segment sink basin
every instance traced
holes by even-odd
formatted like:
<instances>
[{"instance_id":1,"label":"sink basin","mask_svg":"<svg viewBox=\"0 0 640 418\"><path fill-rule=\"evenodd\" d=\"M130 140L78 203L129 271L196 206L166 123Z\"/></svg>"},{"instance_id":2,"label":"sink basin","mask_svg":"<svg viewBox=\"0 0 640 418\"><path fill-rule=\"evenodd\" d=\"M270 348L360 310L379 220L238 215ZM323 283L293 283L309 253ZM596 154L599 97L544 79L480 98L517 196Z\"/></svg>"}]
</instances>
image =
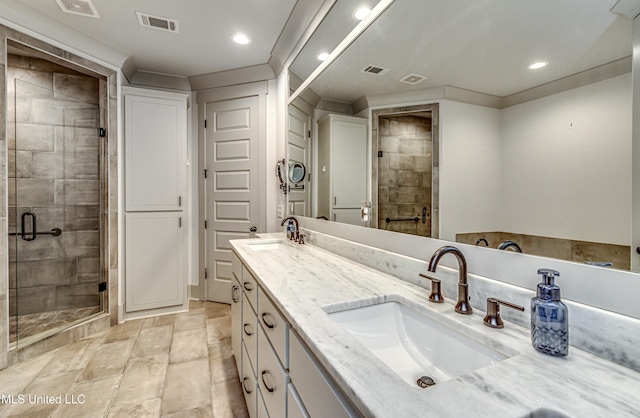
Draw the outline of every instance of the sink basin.
<instances>
[{"instance_id":1,"label":"sink basin","mask_svg":"<svg viewBox=\"0 0 640 418\"><path fill-rule=\"evenodd\" d=\"M569 416L561 412L557 411L553 409L543 407L532 411L528 414L521 418L570 418Z\"/></svg>"},{"instance_id":2,"label":"sink basin","mask_svg":"<svg viewBox=\"0 0 640 418\"><path fill-rule=\"evenodd\" d=\"M409 384L415 387L422 386L417 382L423 375L431 378L436 384L498 362L509 357L480 342L473 339L438 321L420 313L399 302L385 302L378 304L330 313L329 316L348 331L376 356Z\"/></svg>"},{"instance_id":3,"label":"sink basin","mask_svg":"<svg viewBox=\"0 0 640 418\"><path fill-rule=\"evenodd\" d=\"M252 241L247 242L248 247L252 250L256 251L273 250L277 250L283 248L284 244L282 240L278 239L257 239Z\"/></svg>"}]
</instances>

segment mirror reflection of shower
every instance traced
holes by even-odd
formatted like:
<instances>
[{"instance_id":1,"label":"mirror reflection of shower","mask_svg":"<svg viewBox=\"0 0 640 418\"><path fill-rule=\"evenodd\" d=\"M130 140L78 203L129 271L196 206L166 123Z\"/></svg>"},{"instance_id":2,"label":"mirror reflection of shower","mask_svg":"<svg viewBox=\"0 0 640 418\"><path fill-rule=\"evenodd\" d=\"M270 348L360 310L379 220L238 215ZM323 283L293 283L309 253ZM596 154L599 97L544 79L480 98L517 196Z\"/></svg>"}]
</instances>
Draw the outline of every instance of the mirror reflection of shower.
<instances>
[{"instance_id":1,"label":"mirror reflection of shower","mask_svg":"<svg viewBox=\"0 0 640 418\"><path fill-rule=\"evenodd\" d=\"M14 345L23 346L55 333L103 311L101 246L102 239L101 222L104 196L103 177L103 140L98 129L105 115L100 106L100 80L69 68L13 49L7 60L8 131L9 288L10 342Z\"/></svg>"},{"instance_id":2,"label":"mirror reflection of shower","mask_svg":"<svg viewBox=\"0 0 640 418\"><path fill-rule=\"evenodd\" d=\"M381 114L377 116L377 227L381 229L429 237L433 237L432 216L434 205L434 177L433 114L430 108L418 111Z\"/></svg>"}]
</instances>

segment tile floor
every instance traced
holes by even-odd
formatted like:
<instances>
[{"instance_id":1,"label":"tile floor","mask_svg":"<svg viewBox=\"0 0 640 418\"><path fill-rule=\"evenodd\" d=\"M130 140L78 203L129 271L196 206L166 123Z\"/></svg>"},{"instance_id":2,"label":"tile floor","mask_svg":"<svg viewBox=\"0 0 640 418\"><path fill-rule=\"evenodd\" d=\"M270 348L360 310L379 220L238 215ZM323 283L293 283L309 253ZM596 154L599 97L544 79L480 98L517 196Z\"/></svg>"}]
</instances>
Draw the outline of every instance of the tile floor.
<instances>
[{"instance_id":1,"label":"tile floor","mask_svg":"<svg viewBox=\"0 0 640 418\"><path fill-rule=\"evenodd\" d=\"M231 349L230 306L210 302L190 301L190 312L130 321L41 356L0 371L0 417L127 417L248 417L247 412Z\"/></svg>"}]
</instances>

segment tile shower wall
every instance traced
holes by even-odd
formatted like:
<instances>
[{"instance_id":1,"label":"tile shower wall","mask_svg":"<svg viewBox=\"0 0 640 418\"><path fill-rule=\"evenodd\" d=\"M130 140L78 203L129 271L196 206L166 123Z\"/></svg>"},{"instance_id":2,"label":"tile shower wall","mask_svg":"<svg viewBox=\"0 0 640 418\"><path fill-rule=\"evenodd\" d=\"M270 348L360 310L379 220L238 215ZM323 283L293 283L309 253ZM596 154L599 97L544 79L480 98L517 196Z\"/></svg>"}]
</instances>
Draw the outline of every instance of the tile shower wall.
<instances>
[{"instance_id":1,"label":"tile shower wall","mask_svg":"<svg viewBox=\"0 0 640 418\"><path fill-rule=\"evenodd\" d=\"M378 159L378 207L378 228L423 236L431 236L432 156L432 127L431 118L427 118L408 115L406 116L387 116L379 118L379 150L383 154ZM395 219L405 219L419 217L419 222L408 221L386 222L386 218ZM426 223L421 222L423 209L426 208Z\"/></svg>"},{"instance_id":2,"label":"tile shower wall","mask_svg":"<svg viewBox=\"0 0 640 418\"><path fill-rule=\"evenodd\" d=\"M61 310L99 306L98 283L100 279L100 172L99 167L100 141L96 129L99 125L99 83L96 79L41 59L10 55L7 62L8 148L9 202L8 229L13 232L19 229L19 215L28 210L37 214L37 229L44 232L59 227L63 232L60 237L43 236L34 241L9 239L9 297L18 303L10 303L10 315L23 315ZM19 94L14 108L13 98L16 89L14 82L17 78ZM16 226L16 205L18 221Z\"/></svg>"},{"instance_id":3,"label":"tile shower wall","mask_svg":"<svg viewBox=\"0 0 640 418\"><path fill-rule=\"evenodd\" d=\"M511 240L517 243L525 254L554 258L582 263L587 262L612 262L615 269L630 270L631 247L627 246L593 242L580 241L565 239L504 232L477 232L456 234L456 242L474 245L481 238L486 239L490 248L496 248L502 241Z\"/></svg>"}]
</instances>

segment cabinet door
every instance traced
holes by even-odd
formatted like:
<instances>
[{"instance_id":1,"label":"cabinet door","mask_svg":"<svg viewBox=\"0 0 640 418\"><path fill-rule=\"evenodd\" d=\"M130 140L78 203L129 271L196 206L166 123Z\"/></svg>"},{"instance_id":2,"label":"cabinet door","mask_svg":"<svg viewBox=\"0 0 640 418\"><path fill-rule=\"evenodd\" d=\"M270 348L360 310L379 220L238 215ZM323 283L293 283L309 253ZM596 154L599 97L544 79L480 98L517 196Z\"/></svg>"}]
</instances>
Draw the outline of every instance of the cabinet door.
<instances>
[{"instance_id":1,"label":"cabinet door","mask_svg":"<svg viewBox=\"0 0 640 418\"><path fill-rule=\"evenodd\" d=\"M232 280L231 297L232 302L231 305L231 328L232 350L235 359L237 370L241 371L241 362L242 354L241 356L242 326L242 291L239 282L235 276L235 271L234 274L234 279Z\"/></svg>"},{"instance_id":2,"label":"cabinet door","mask_svg":"<svg viewBox=\"0 0 640 418\"><path fill-rule=\"evenodd\" d=\"M161 212L151 213L126 213L126 312L180 305L185 303L186 287L185 236L186 228L182 227L182 218L179 213L169 212Z\"/></svg>"},{"instance_id":3,"label":"cabinet door","mask_svg":"<svg viewBox=\"0 0 640 418\"><path fill-rule=\"evenodd\" d=\"M161 93L148 92L149 96L125 94L125 155L126 177L126 211L144 211L181 210L186 181L186 95L168 95Z\"/></svg>"},{"instance_id":4,"label":"cabinet door","mask_svg":"<svg viewBox=\"0 0 640 418\"><path fill-rule=\"evenodd\" d=\"M333 208L360 208L362 202L366 200L367 182L367 129L365 123L337 120L332 125L331 150L331 182L333 203Z\"/></svg>"}]
</instances>

